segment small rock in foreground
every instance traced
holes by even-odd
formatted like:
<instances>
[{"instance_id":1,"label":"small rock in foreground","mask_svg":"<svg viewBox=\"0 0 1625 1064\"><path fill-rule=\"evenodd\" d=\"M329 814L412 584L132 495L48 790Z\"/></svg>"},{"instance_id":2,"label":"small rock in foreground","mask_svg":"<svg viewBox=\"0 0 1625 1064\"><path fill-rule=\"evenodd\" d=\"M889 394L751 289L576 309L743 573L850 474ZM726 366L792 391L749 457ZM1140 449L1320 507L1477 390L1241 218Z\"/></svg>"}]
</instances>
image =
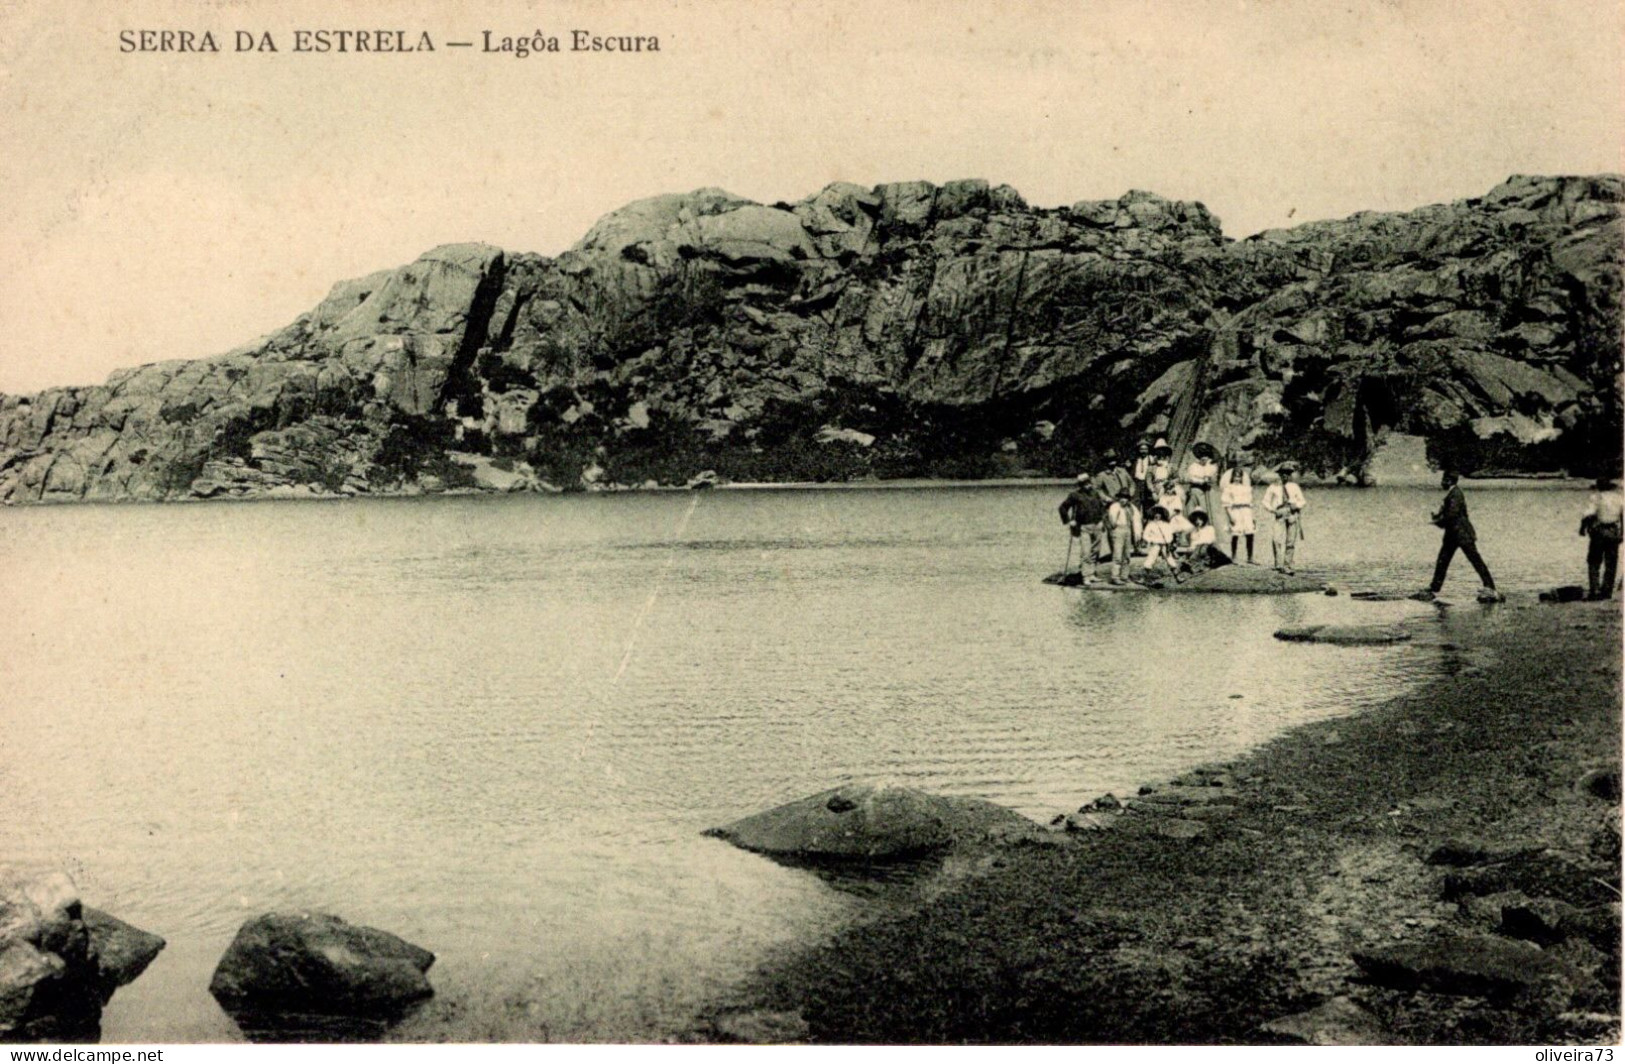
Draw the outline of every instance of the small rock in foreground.
<instances>
[{"instance_id":1,"label":"small rock in foreground","mask_svg":"<svg viewBox=\"0 0 1625 1064\"><path fill-rule=\"evenodd\" d=\"M369 1024L386 1024L402 1017L412 1005L434 994L425 974L434 961L434 954L379 929L353 925L329 913L269 913L245 922L219 963L209 986L210 993L252 1039L268 1041L302 1039L312 1034L342 1037L343 1027L322 1022L337 1017L364 1021L356 1033L368 1038L379 1032Z\"/></svg>"},{"instance_id":2,"label":"small rock in foreground","mask_svg":"<svg viewBox=\"0 0 1625 1064\"><path fill-rule=\"evenodd\" d=\"M1263 1032L1291 1043L1315 1046L1354 1046L1387 1044L1393 1040L1371 1014L1344 996L1332 999L1313 1009L1264 1023L1260 1028Z\"/></svg>"},{"instance_id":3,"label":"small rock in foreground","mask_svg":"<svg viewBox=\"0 0 1625 1064\"><path fill-rule=\"evenodd\" d=\"M1560 973L1564 967L1533 944L1492 936L1475 934L1354 953L1353 958L1370 982L1395 989L1427 991L1440 994L1503 997L1531 987L1548 975Z\"/></svg>"},{"instance_id":4,"label":"small rock in foreground","mask_svg":"<svg viewBox=\"0 0 1625 1064\"><path fill-rule=\"evenodd\" d=\"M1511 847L1490 845L1476 840L1446 839L1428 853L1424 859L1424 863L1431 866L1465 867L1487 864L1514 858L1531 856L1544 852L1544 847Z\"/></svg>"},{"instance_id":5,"label":"small rock in foreground","mask_svg":"<svg viewBox=\"0 0 1625 1064\"><path fill-rule=\"evenodd\" d=\"M1579 793L1611 802L1619 802L1622 796L1621 769L1616 765L1610 767L1592 770L1583 775L1576 783L1576 789Z\"/></svg>"},{"instance_id":6,"label":"small rock in foreground","mask_svg":"<svg viewBox=\"0 0 1625 1064\"><path fill-rule=\"evenodd\" d=\"M102 1009L118 988L137 978L164 947L164 939L140 930L109 915L83 906L73 883L63 874L0 877L0 1042L98 1042Z\"/></svg>"}]
</instances>

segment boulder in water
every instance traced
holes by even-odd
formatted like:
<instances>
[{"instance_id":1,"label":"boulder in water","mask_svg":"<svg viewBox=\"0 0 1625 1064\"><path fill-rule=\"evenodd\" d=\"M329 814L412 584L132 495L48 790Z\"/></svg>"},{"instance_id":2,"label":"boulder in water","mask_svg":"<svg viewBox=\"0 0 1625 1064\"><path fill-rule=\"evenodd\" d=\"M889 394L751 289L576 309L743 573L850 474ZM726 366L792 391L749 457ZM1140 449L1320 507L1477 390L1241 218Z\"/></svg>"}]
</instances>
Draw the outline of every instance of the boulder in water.
<instances>
[{"instance_id":1,"label":"boulder in water","mask_svg":"<svg viewBox=\"0 0 1625 1064\"><path fill-rule=\"evenodd\" d=\"M1108 583L1112 567L1103 565L1096 568L1097 583L1091 590L1106 591L1155 591L1238 594L1277 594L1324 593L1326 589L1324 582L1314 578L1285 573L1261 567L1229 564L1178 578L1165 576L1150 583L1133 582L1121 585ZM1080 586L1084 579L1078 571L1063 573L1055 573L1043 579L1044 583L1066 586Z\"/></svg>"},{"instance_id":2,"label":"boulder in water","mask_svg":"<svg viewBox=\"0 0 1625 1064\"><path fill-rule=\"evenodd\" d=\"M1385 645L1409 641L1410 634L1393 627L1357 625L1307 625L1283 628L1274 633L1276 639L1293 642L1308 642L1347 646Z\"/></svg>"},{"instance_id":3,"label":"boulder in water","mask_svg":"<svg viewBox=\"0 0 1625 1064\"><path fill-rule=\"evenodd\" d=\"M62 874L0 877L0 1042L93 1042L99 1040L102 1009L118 988L136 978L164 946L164 941L97 910L83 907L72 881Z\"/></svg>"},{"instance_id":4,"label":"boulder in water","mask_svg":"<svg viewBox=\"0 0 1625 1064\"><path fill-rule=\"evenodd\" d=\"M401 1018L412 1005L434 994L425 974L434 961L434 954L381 930L351 924L325 912L267 913L245 923L219 962L209 986L210 993L250 1037L259 1040L289 1040L306 1036L312 1031L342 1035L344 1025L324 1021L360 1020L359 1033L372 1034L370 1023L383 1024Z\"/></svg>"},{"instance_id":5,"label":"boulder in water","mask_svg":"<svg viewBox=\"0 0 1625 1064\"><path fill-rule=\"evenodd\" d=\"M705 832L739 847L771 856L813 861L894 859L921 855L966 842L993 839L1006 842L1016 835L1041 832L1040 826L1012 811L985 800L932 795L906 787L854 783L804 798Z\"/></svg>"}]
</instances>

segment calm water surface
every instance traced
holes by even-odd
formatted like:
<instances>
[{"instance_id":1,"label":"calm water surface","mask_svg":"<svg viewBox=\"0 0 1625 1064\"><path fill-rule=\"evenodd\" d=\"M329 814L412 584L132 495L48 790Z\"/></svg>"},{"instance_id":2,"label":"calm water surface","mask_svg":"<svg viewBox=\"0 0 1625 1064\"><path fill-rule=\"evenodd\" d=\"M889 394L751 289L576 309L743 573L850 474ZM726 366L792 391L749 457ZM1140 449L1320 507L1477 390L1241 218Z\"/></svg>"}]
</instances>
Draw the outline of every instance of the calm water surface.
<instances>
[{"instance_id":1,"label":"calm water surface","mask_svg":"<svg viewBox=\"0 0 1625 1064\"><path fill-rule=\"evenodd\" d=\"M1269 637L1281 624L1432 616L1431 607L1306 596L1267 598L1087 594L1040 584L1066 551L1052 487L900 491L795 491L15 509L0 513L6 727L0 734L0 844L11 861L69 870L88 901L167 937L170 948L108 1007L107 1040L218 1041L241 1037L205 992L213 965L243 919L267 910L313 907L391 930L436 952L437 1001L397 1033L425 1039L645 1039L674 1029L776 947L810 940L885 903L699 836L701 829L849 780L893 780L944 793L985 796L1039 819L1203 760L1234 755L1299 722L1360 710L1438 668L1435 648L1283 648ZM1312 490L1299 569L1358 588L1411 590L1427 582L1439 533L1426 523L1435 491ZM1508 590L1584 581L1580 489L1478 490L1468 494L1487 560ZM1466 602L1475 582L1460 558L1449 590Z\"/></svg>"}]
</instances>

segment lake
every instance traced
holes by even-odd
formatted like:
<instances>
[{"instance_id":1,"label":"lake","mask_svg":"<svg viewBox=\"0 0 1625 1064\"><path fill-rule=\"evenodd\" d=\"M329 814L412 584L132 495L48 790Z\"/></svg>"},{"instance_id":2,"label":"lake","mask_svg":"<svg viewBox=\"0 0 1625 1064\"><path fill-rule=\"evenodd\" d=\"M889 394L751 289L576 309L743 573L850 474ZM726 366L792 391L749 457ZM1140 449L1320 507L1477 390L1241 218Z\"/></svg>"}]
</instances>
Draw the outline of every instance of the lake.
<instances>
[{"instance_id":1,"label":"lake","mask_svg":"<svg viewBox=\"0 0 1625 1064\"><path fill-rule=\"evenodd\" d=\"M435 952L437 999L396 1036L464 1040L650 1040L675 1030L767 956L902 902L778 865L699 834L703 829L851 780L882 780L997 801L1044 821L1093 797L1244 751L1297 723L1358 711L1437 671L1437 647L1283 647L1270 634L1284 624L1434 616L1430 606L1339 598L1105 595L1043 585L1067 550L1053 486L897 490L793 490L24 508L0 511L7 723L0 740L1 845L14 863L68 870L88 902L168 938L168 950L106 1010L107 1041L227 1041L241 1037L205 991L214 964L242 921L264 911L311 907L392 931ZM1298 569L1356 589L1413 590L1427 583L1438 541L1432 489L1310 489ZM1584 541L1575 536L1584 490L1552 485L1467 491L1485 557L1506 591L1584 582ZM1477 580L1458 556L1446 596L1468 604Z\"/></svg>"}]
</instances>

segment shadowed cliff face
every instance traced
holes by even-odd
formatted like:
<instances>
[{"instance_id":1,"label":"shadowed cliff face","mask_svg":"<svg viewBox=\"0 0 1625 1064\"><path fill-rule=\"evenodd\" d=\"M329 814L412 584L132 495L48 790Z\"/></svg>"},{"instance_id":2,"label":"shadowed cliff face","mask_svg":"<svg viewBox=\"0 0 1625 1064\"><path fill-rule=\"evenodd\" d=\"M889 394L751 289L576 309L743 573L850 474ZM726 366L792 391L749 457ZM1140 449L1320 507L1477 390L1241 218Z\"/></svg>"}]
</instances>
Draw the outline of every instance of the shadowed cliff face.
<instances>
[{"instance_id":1,"label":"shadowed cliff face","mask_svg":"<svg viewBox=\"0 0 1625 1064\"><path fill-rule=\"evenodd\" d=\"M1387 429L1426 434L1439 458L1514 468L1584 463L1600 446L1617 459L1622 179L1515 177L1481 198L1399 214L1366 214L1228 241L1204 207L1141 193L1054 209L1030 208L1013 189L978 181L830 187L796 204L759 205L715 189L638 201L601 219L573 248L553 260L471 244L437 248L408 266L339 284L319 306L276 334L216 358L155 364L116 373L103 385L0 398L0 500L39 501L410 491L469 486L491 490L681 482L708 468L729 479L786 480L1072 472L1096 451L1163 428L1176 398L1196 380L1203 394L1201 435L1221 446L1297 455L1328 473L1355 465Z\"/></svg>"}]
</instances>

